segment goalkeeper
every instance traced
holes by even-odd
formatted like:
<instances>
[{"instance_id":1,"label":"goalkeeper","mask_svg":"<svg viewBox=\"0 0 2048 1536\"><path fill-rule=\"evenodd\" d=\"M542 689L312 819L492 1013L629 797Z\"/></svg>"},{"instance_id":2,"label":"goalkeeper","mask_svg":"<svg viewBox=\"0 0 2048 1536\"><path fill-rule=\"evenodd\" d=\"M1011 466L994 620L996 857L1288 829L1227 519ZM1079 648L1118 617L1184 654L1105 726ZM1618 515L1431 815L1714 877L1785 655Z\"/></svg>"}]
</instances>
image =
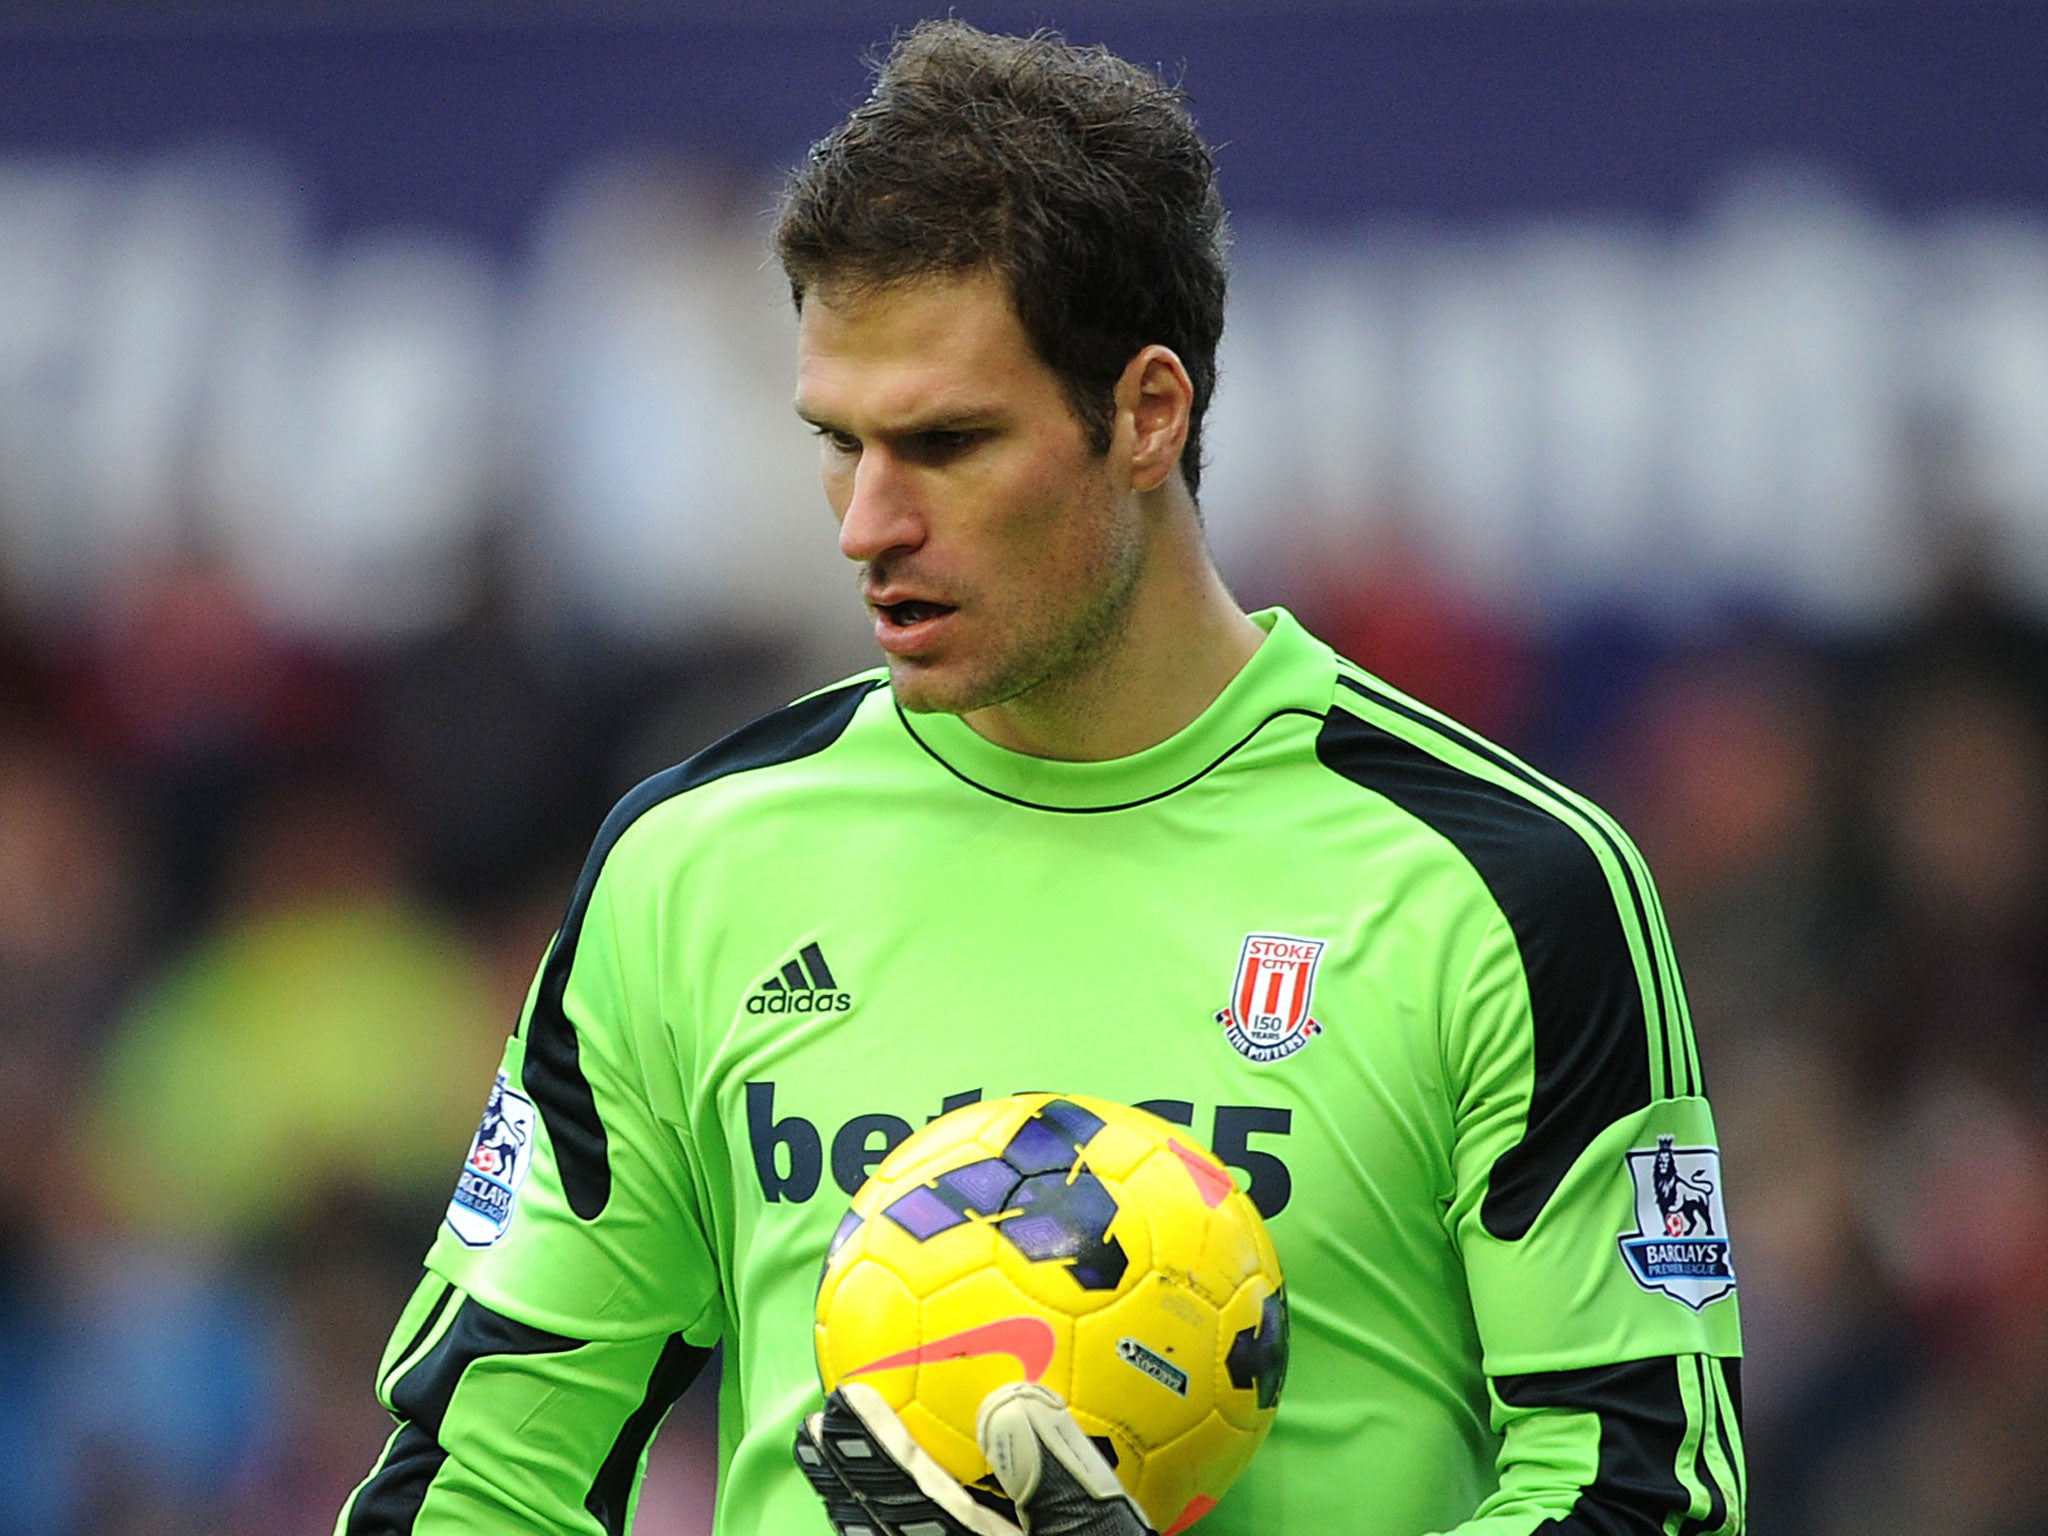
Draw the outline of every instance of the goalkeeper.
<instances>
[{"instance_id":1,"label":"goalkeeper","mask_svg":"<svg viewBox=\"0 0 2048 1536\"><path fill-rule=\"evenodd\" d=\"M1292 1301L1286 1390L1267 1446L1201 1527L1204 1536L1740 1532L1739 1330L1713 1126L1676 965L1647 869L1598 808L1339 658L1283 611L1243 612L1211 565L1196 508L1225 293L1225 226L1210 155L1176 90L1107 52L924 23L896 42L871 94L790 178L776 237L799 315L796 400L886 665L777 711L632 792L605 823L534 984L417 1292L397 1323L376 1384L397 1428L337 1524L340 1535L626 1531L647 1444L671 1402L721 1342L719 1536L926 1536L1016 1528L924 1461L871 1394L820 1403L809 1332L819 1265L848 1195L914 1124L980 1096L1047 1088L1148 1104L1210 1143L1266 1214ZM1029 1531L1127 1536L1144 1526L1056 1401L1008 1389L983 1408L983 1442Z\"/></svg>"}]
</instances>

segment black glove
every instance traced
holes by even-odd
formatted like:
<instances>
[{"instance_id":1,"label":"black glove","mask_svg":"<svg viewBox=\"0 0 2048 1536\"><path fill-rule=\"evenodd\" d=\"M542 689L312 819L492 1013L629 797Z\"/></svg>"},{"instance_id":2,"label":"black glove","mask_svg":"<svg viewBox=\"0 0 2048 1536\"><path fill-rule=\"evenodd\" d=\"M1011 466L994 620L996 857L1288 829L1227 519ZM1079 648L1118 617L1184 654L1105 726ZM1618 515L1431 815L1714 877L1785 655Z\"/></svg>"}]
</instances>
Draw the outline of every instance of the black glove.
<instances>
[{"instance_id":1,"label":"black glove","mask_svg":"<svg viewBox=\"0 0 2048 1536\"><path fill-rule=\"evenodd\" d=\"M850 1381L827 1397L823 1413L808 1416L795 1438L795 1459L826 1505L828 1516L842 1536L1029 1536L1156 1536L1103 1457L1082 1433L1058 1395L1036 1384L1015 1383L995 1390L983 1402L977 1418L977 1438L1000 1483L1016 1504L1016 1523L979 1502L916 1443L880 1394L864 1383Z\"/></svg>"}]
</instances>

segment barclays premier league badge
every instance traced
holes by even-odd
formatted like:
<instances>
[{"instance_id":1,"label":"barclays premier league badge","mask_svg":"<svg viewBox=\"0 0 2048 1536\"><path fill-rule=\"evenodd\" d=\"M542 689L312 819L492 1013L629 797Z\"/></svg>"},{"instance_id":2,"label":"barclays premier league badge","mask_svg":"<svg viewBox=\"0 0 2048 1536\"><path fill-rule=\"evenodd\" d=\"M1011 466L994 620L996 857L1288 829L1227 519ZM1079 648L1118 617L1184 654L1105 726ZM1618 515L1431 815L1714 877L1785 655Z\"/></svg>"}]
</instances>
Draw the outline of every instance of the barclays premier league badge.
<instances>
[{"instance_id":1,"label":"barclays premier league badge","mask_svg":"<svg viewBox=\"0 0 2048 1536\"><path fill-rule=\"evenodd\" d=\"M457 1238L470 1247L488 1247L502 1236L510 1222L517 1193L531 1163L536 1115L533 1101L508 1087L506 1076L501 1070L493 1086L480 1125L462 1169L445 1220Z\"/></svg>"},{"instance_id":2,"label":"barclays premier league badge","mask_svg":"<svg viewBox=\"0 0 2048 1536\"><path fill-rule=\"evenodd\" d=\"M1619 1239L1621 1253L1637 1283L1647 1290L1662 1292L1696 1310L1736 1289L1719 1181L1719 1154L1715 1148L1676 1148L1673 1136L1662 1135L1654 1150L1633 1150L1626 1155L1634 1186L1637 1230Z\"/></svg>"}]
</instances>

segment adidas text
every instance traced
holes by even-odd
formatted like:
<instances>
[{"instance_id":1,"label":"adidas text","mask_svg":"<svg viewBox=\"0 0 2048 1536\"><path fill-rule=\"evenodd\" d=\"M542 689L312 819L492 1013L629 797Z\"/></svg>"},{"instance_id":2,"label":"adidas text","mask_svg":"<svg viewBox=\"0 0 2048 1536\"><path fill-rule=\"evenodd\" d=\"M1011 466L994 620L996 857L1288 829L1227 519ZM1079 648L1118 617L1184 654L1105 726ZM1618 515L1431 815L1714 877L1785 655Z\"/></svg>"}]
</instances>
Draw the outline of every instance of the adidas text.
<instances>
[{"instance_id":1,"label":"adidas text","mask_svg":"<svg viewBox=\"0 0 2048 1536\"><path fill-rule=\"evenodd\" d=\"M752 1014L807 1014L848 1011L852 1004L852 994L844 991L807 991L756 992L747 999L746 1010Z\"/></svg>"}]
</instances>

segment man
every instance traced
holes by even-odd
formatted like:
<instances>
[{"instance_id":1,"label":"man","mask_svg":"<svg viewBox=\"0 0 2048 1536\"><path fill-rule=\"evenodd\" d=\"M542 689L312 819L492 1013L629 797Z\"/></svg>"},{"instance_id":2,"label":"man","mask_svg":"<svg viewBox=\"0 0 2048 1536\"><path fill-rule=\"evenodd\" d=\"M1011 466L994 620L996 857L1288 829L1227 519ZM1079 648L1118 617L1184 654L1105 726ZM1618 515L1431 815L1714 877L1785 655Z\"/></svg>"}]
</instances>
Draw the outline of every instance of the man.
<instances>
[{"instance_id":1,"label":"man","mask_svg":"<svg viewBox=\"0 0 2048 1536\"><path fill-rule=\"evenodd\" d=\"M1245 615L1210 565L1198 521L1199 439L1222 322L1224 225L1209 156L1175 91L1110 55L939 22L900 39L868 100L793 175L777 237L799 311L797 409L820 435L825 488L888 666L797 702L639 788L606 822L508 1050L490 1118L379 1373L399 1428L340 1531L622 1531L647 1439L713 1344L722 1341L720 1533L799 1532L844 1532L1012 1530L926 1465L872 1398L820 1407L809 1336L818 1266L849 1193L915 1123L980 1096L1047 1086L1151 1105L1207 1139L1268 1216L1292 1297L1292 1363L1272 1438L1203 1532L1410 1536L1423 1531L1739 1531L1743 1521L1735 1304L1718 1193L1711 1241L1666 1232L1652 1167L1665 1156L1691 1189L1720 1188L1712 1129L1677 974L1646 869L1599 810L1333 655L1282 611ZM1144 1527L1058 1403L1021 1396L995 1404L984 1439L1028 1531L1126 1534ZM1270 982L1262 1009L1241 1001L1249 966Z\"/></svg>"}]
</instances>

